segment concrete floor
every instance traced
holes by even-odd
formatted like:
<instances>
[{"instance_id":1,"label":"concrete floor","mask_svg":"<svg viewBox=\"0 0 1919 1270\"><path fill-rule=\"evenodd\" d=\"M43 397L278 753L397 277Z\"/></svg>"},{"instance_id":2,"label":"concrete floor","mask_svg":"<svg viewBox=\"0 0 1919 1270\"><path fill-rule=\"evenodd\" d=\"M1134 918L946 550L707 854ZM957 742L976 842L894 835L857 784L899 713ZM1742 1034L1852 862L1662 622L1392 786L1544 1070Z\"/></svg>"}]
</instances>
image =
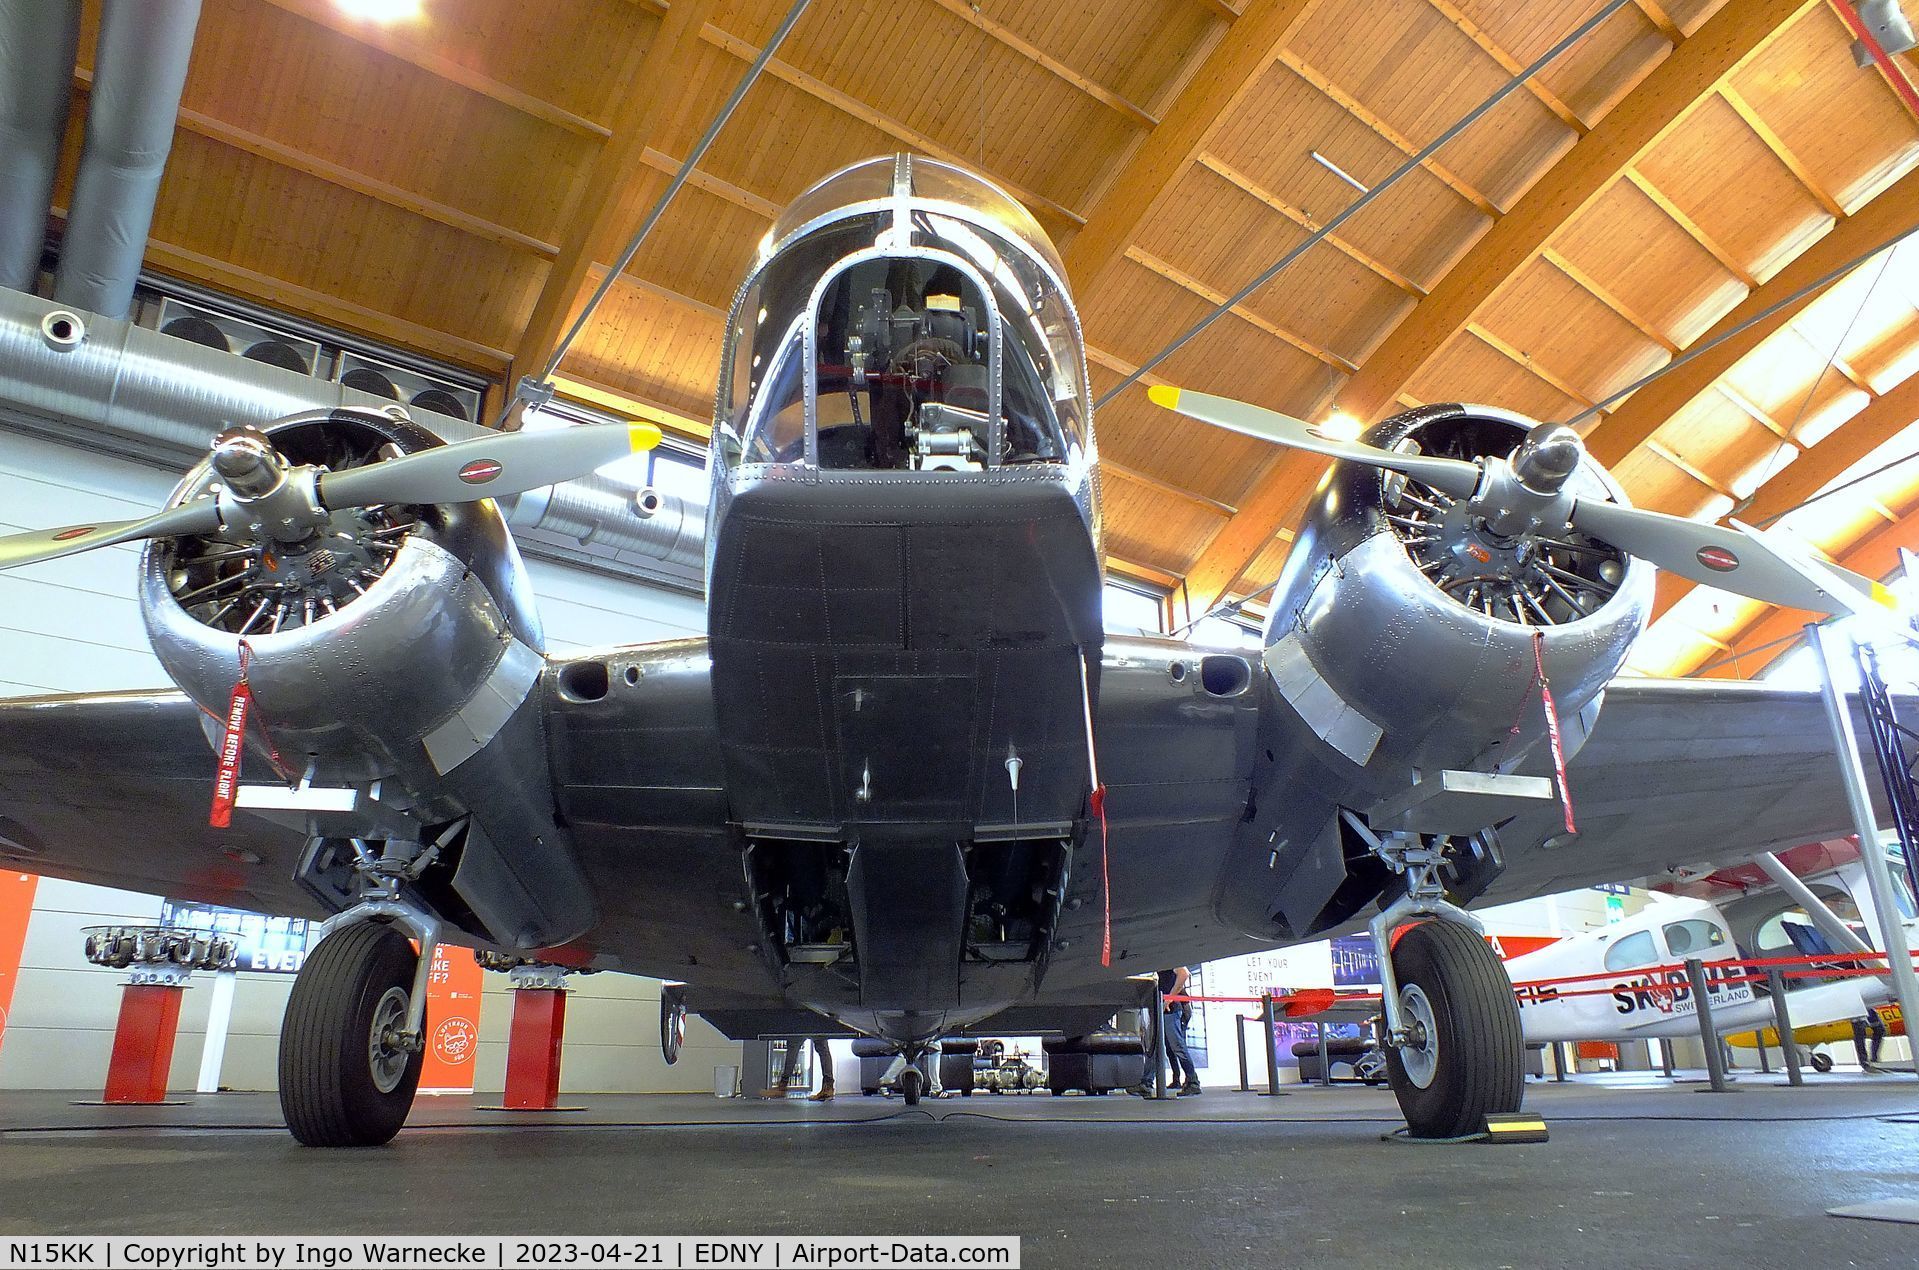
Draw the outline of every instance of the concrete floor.
<instances>
[{"instance_id":1,"label":"concrete floor","mask_svg":"<svg viewBox=\"0 0 1919 1270\"><path fill-rule=\"evenodd\" d=\"M1794 1091L1776 1077L1744 1076L1737 1093L1716 1096L1662 1082L1533 1084L1528 1105L1551 1120L1552 1142L1533 1146L1414 1146L1380 1140L1397 1122L1389 1092L1357 1088L1299 1089L1278 1101L1224 1090L1173 1102L979 1095L906 1109L895 1101L850 1097L825 1107L679 1096L578 1098L583 1112L515 1115L476 1109L486 1098L423 1098L408 1129L390 1147L358 1152L306 1151L284 1135L273 1095L209 1095L166 1109L72 1107L66 1094L0 1093L0 1234L435 1233L874 1234L1022 1234L1025 1266L1730 1266L1919 1265L1919 1226L1829 1218L1827 1207L1889 1197L1919 1200L1919 1079L1826 1077Z\"/></svg>"}]
</instances>

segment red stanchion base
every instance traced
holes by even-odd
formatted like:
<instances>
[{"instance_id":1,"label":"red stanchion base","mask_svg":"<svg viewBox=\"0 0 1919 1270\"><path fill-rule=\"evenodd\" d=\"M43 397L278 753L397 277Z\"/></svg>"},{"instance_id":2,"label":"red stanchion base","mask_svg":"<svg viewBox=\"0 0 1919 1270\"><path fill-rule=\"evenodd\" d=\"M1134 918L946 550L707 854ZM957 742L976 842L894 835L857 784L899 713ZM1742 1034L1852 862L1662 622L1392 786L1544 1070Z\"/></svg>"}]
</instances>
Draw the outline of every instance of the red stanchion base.
<instances>
[{"instance_id":1,"label":"red stanchion base","mask_svg":"<svg viewBox=\"0 0 1919 1270\"><path fill-rule=\"evenodd\" d=\"M184 990L183 985L129 984L124 989L103 1099L106 1104L155 1104L164 1103Z\"/></svg>"},{"instance_id":2,"label":"red stanchion base","mask_svg":"<svg viewBox=\"0 0 1919 1270\"><path fill-rule=\"evenodd\" d=\"M514 1005L503 1103L506 1110L557 1110L567 992L558 988L521 988L514 991Z\"/></svg>"}]
</instances>

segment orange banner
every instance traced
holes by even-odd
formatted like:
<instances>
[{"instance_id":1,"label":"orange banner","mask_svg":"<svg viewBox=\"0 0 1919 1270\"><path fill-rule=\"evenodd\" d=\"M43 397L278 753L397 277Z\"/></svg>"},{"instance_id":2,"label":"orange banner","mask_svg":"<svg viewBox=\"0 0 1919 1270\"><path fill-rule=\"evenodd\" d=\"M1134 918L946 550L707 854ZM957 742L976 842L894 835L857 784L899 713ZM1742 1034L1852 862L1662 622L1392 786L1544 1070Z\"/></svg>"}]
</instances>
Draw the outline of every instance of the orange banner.
<instances>
[{"instance_id":1,"label":"orange banner","mask_svg":"<svg viewBox=\"0 0 1919 1270\"><path fill-rule=\"evenodd\" d=\"M430 974L427 1007L427 1044L419 1090L428 1093L472 1093L476 1060L478 1048L481 997L484 974L469 948L439 945Z\"/></svg>"},{"instance_id":2,"label":"orange banner","mask_svg":"<svg viewBox=\"0 0 1919 1270\"><path fill-rule=\"evenodd\" d=\"M3 1041L19 969L26 930L38 881L37 875L12 872L0 873L0 1041Z\"/></svg>"}]
</instances>

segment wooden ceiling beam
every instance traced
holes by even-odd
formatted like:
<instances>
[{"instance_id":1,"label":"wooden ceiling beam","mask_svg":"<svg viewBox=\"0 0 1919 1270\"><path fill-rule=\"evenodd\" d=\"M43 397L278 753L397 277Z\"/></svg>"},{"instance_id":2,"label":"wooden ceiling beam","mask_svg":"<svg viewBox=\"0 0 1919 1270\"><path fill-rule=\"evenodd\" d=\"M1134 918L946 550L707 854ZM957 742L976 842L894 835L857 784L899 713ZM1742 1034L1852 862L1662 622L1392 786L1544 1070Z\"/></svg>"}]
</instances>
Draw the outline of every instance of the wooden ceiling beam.
<instances>
[{"instance_id":1,"label":"wooden ceiling beam","mask_svg":"<svg viewBox=\"0 0 1919 1270\"><path fill-rule=\"evenodd\" d=\"M1423 146L1400 132L1333 80L1290 49L1282 49L1277 60L1408 158L1417 154ZM1445 184L1482 214L1495 219L1505 212L1473 185L1435 157L1427 157L1420 165Z\"/></svg>"},{"instance_id":2,"label":"wooden ceiling beam","mask_svg":"<svg viewBox=\"0 0 1919 1270\"><path fill-rule=\"evenodd\" d=\"M1663 192L1644 174L1633 167L1625 172L1625 179L1637 189L1689 238L1713 257L1722 268L1750 291L1759 285L1757 277L1747 266Z\"/></svg>"},{"instance_id":3,"label":"wooden ceiling beam","mask_svg":"<svg viewBox=\"0 0 1919 1270\"><path fill-rule=\"evenodd\" d=\"M1103 473L1201 507L1221 517L1231 517L1236 510L1233 506L1171 483L1165 479L1102 456L1098 463Z\"/></svg>"},{"instance_id":4,"label":"wooden ceiling beam","mask_svg":"<svg viewBox=\"0 0 1919 1270\"><path fill-rule=\"evenodd\" d=\"M1524 65L1487 32L1470 19L1463 10L1449 0L1427 0L1428 4L1471 40L1509 75L1516 76L1524 71ZM1560 98L1536 76L1526 81L1525 87L1544 106L1577 135L1584 136L1591 128Z\"/></svg>"},{"instance_id":5,"label":"wooden ceiling beam","mask_svg":"<svg viewBox=\"0 0 1919 1270\"><path fill-rule=\"evenodd\" d=\"M1746 97L1732 83L1723 83L1718 90L1720 95L1753 133L1793 176L1803 188L1835 219L1846 216L1845 209L1824 185L1799 158L1781 136L1764 119Z\"/></svg>"},{"instance_id":6,"label":"wooden ceiling beam","mask_svg":"<svg viewBox=\"0 0 1919 1270\"><path fill-rule=\"evenodd\" d=\"M655 134L663 130L682 98L697 61L696 50L707 15L717 8L717 0L675 0L625 85L611 137L595 158L575 193L565 236L513 354L508 391L523 376L539 374L570 320L573 306L593 264L593 249L624 213L617 193L642 161Z\"/></svg>"},{"instance_id":7,"label":"wooden ceiling beam","mask_svg":"<svg viewBox=\"0 0 1919 1270\"><path fill-rule=\"evenodd\" d=\"M711 434L711 419L694 413L690 403L675 402L627 387L615 387L586 376L556 375L554 380L558 395L615 415L646 418L690 440L706 440Z\"/></svg>"},{"instance_id":8,"label":"wooden ceiling beam","mask_svg":"<svg viewBox=\"0 0 1919 1270\"><path fill-rule=\"evenodd\" d=\"M1667 11L1661 0L1635 0L1635 5L1654 27L1676 48L1686 37Z\"/></svg>"},{"instance_id":9,"label":"wooden ceiling beam","mask_svg":"<svg viewBox=\"0 0 1919 1270\"><path fill-rule=\"evenodd\" d=\"M1617 465L1648 437L1765 340L1799 315L1817 296L1810 294L1757 322L1752 320L1791 294L1910 227L1919 216L1919 169L1912 171L1846 218L1702 334L1694 343L1712 347L1636 391L1587 436L1589 448L1595 459L1609 466ZM1754 323L1736 335L1728 334L1749 322Z\"/></svg>"},{"instance_id":10,"label":"wooden ceiling beam","mask_svg":"<svg viewBox=\"0 0 1919 1270\"><path fill-rule=\"evenodd\" d=\"M1676 354L1679 348L1678 344L1597 280L1553 248L1547 247L1541 251L1541 258L1651 341L1670 354Z\"/></svg>"},{"instance_id":11,"label":"wooden ceiling beam","mask_svg":"<svg viewBox=\"0 0 1919 1270\"><path fill-rule=\"evenodd\" d=\"M1230 22L1236 21L1245 15L1246 10L1236 8L1226 0L1194 0L1197 4L1217 17ZM1248 4L1247 9L1253 7Z\"/></svg>"},{"instance_id":12,"label":"wooden ceiling beam","mask_svg":"<svg viewBox=\"0 0 1919 1270\"><path fill-rule=\"evenodd\" d=\"M500 374L509 360L508 352L408 320L154 238L148 238L145 261L158 270L291 313L305 315L376 340L490 374ZM64 219L64 209L55 208L55 215Z\"/></svg>"},{"instance_id":13,"label":"wooden ceiling beam","mask_svg":"<svg viewBox=\"0 0 1919 1270\"><path fill-rule=\"evenodd\" d=\"M900 141L911 148L947 162L971 168L980 168L978 161L959 152L924 133L777 57L766 62L765 72L821 102ZM1075 227L1084 224L1084 215L1051 197L994 173L987 174L1035 212L1044 210ZM759 57L762 49L708 22L702 25L700 38L748 64Z\"/></svg>"},{"instance_id":14,"label":"wooden ceiling beam","mask_svg":"<svg viewBox=\"0 0 1919 1270\"><path fill-rule=\"evenodd\" d=\"M1152 214L1164 206L1181 177L1201 155L1223 122L1248 94L1312 7L1315 0L1251 0L1243 15L1238 15L1161 119L1123 161L1064 253L1069 282L1081 297L1092 295L1105 272L1118 264Z\"/></svg>"},{"instance_id":15,"label":"wooden ceiling beam","mask_svg":"<svg viewBox=\"0 0 1919 1270\"><path fill-rule=\"evenodd\" d=\"M1352 362L1284 328L1276 323L1241 304L1230 307L1229 312L1248 324L1344 374L1350 374L1355 368ZM1126 250L1126 258L1215 307L1224 303L1229 296L1136 245Z\"/></svg>"},{"instance_id":16,"label":"wooden ceiling beam","mask_svg":"<svg viewBox=\"0 0 1919 1270\"><path fill-rule=\"evenodd\" d=\"M499 244L551 259L558 247L536 237L367 174L298 149L191 108L179 108L176 126L195 134L450 227ZM90 68L76 68L73 81L82 94L90 93L94 76Z\"/></svg>"},{"instance_id":17,"label":"wooden ceiling beam","mask_svg":"<svg viewBox=\"0 0 1919 1270\"><path fill-rule=\"evenodd\" d=\"M1466 331L1474 337L1574 402L1582 408L1589 408L1593 403L1588 393L1565 377L1545 366L1533 357L1475 321L1468 324Z\"/></svg>"},{"instance_id":18,"label":"wooden ceiling beam","mask_svg":"<svg viewBox=\"0 0 1919 1270\"><path fill-rule=\"evenodd\" d=\"M608 127L465 66L406 37L403 31L352 18L330 0L266 0L277 7L530 116L579 135L603 139L611 134Z\"/></svg>"},{"instance_id":19,"label":"wooden ceiling beam","mask_svg":"<svg viewBox=\"0 0 1919 1270\"><path fill-rule=\"evenodd\" d=\"M1213 154L1203 153L1198 156L1197 162L1243 192L1269 207L1310 233L1319 231L1320 222L1300 208L1267 189L1252 178ZM1427 294L1422 287L1338 234L1329 234L1322 240L1398 289L1417 299Z\"/></svg>"},{"instance_id":20,"label":"wooden ceiling beam","mask_svg":"<svg viewBox=\"0 0 1919 1270\"><path fill-rule=\"evenodd\" d=\"M1618 181L1649 148L1666 136L1701 99L1763 48L1807 6L1807 0L1748 0L1722 8L1693 39L1686 40L1533 185L1514 207L1455 264L1435 289L1383 342L1339 395L1340 408L1369 423L1389 412L1394 399L1470 321L1513 281L1555 238Z\"/></svg>"},{"instance_id":21,"label":"wooden ceiling beam","mask_svg":"<svg viewBox=\"0 0 1919 1270\"><path fill-rule=\"evenodd\" d=\"M783 209L780 204L715 176L696 167L688 177L688 184L771 221L776 218ZM643 151L641 160L646 166L669 176L677 173L683 161L650 146Z\"/></svg>"},{"instance_id":22,"label":"wooden ceiling beam","mask_svg":"<svg viewBox=\"0 0 1919 1270\"><path fill-rule=\"evenodd\" d=\"M1764 47L1784 27L1808 7L1811 0L1746 0L1721 9L1692 39L1687 39L1534 184L1507 215L1500 218L1375 350L1336 396L1335 407L1368 424L1390 413L1427 365L1571 222L1594 203L1651 146L1670 132L1693 106ZM1189 572L1188 583L1197 610L1209 609L1242 573L1296 501L1267 492L1286 460L1277 455L1258 478L1240 513L1212 541Z\"/></svg>"},{"instance_id":23,"label":"wooden ceiling beam","mask_svg":"<svg viewBox=\"0 0 1919 1270\"><path fill-rule=\"evenodd\" d=\"M1736 516L1744 522L1763 526L1799 507L1880 446L1919 419L1919 375L1914 375L1880 396L1760 486ZM1662 573L1652 619L1657 620L1695 587L1695 583Z\"/></svg>"},{"instance_id":24,"label":"wooden ceiling beam","mask_svg":"<svg viewBox=\"0 0 1919 1270\"><path fill-rule=\"evenodd\" d=\"M937 6L973 26L989 38L1041 68L1135 124L1150 128L1158 124L1157 118L1129 99L1048 54L1007 27L982 13L969 0L930 0Z\"/></svg>"}]
</instances>

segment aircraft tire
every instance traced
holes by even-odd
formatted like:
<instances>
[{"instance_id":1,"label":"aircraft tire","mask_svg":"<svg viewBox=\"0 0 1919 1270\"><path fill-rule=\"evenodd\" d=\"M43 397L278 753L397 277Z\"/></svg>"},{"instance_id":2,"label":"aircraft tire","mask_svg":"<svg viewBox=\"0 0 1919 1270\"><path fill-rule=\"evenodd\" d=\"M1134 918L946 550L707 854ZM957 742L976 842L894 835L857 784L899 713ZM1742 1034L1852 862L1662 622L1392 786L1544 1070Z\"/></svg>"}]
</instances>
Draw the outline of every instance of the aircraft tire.
<instances>
[{"instance_id":1,"label":"aircraft tire","mask_svg":"<svg viewBox=\"0 0 1919 1270\"><path fill-rule=\"evenodd\" d=\"M898 1079L898 1087L906 1106L917 1106L921 1099L925 1077L917 1068L909 1063Z\"/></svg>"},{"instance_id":2,"label":"aircraft tire","mask_svg":"<svg viewBox=\"0 0 1919 1270\"><path fill-rule=\"evenodd\" d=\"M1392 955L1403 1009L1428 1029L1424 1048L1383 1045L1388 1077L1413 1137L1456 1138L1484 1132L1486 1115L1519 1111L1524 1095L1523 1036L1511 983L1498 957L1477 932L1460 923L1438 920L1415 924L1399 938Z\"/></svg>"},{"instance_id":3,"label":"aircraft tire","mask_svg":"<svg viewBox=\"0 0 1919 1270\"><path fill-rule=\"evenodd\" d=\"M374 1146L390 1142L408 1116L421 1075L423 1053L389 1049L375 1055L373 1034L403 1024L419 958L405 935L389 924L367 921L332 932L307 958L290 993L281 1036L278 1064L280 1101L287 1126L299 1143L316 1147Z\"/></svg>"},{"instance_id":4,"label":"aircraft tire","mask_svg":"<svg viewBox=\"0 0 1919 1270\"><path fill-rule=\"evenodd\" d=\"M1830 1055L1820 1052L1813 1052L1808 1055L1810 1065L1815 1072L1822 1074L1829 1073L1833 1068L1834 1062Z\"/></svg>"}]
</instances>

